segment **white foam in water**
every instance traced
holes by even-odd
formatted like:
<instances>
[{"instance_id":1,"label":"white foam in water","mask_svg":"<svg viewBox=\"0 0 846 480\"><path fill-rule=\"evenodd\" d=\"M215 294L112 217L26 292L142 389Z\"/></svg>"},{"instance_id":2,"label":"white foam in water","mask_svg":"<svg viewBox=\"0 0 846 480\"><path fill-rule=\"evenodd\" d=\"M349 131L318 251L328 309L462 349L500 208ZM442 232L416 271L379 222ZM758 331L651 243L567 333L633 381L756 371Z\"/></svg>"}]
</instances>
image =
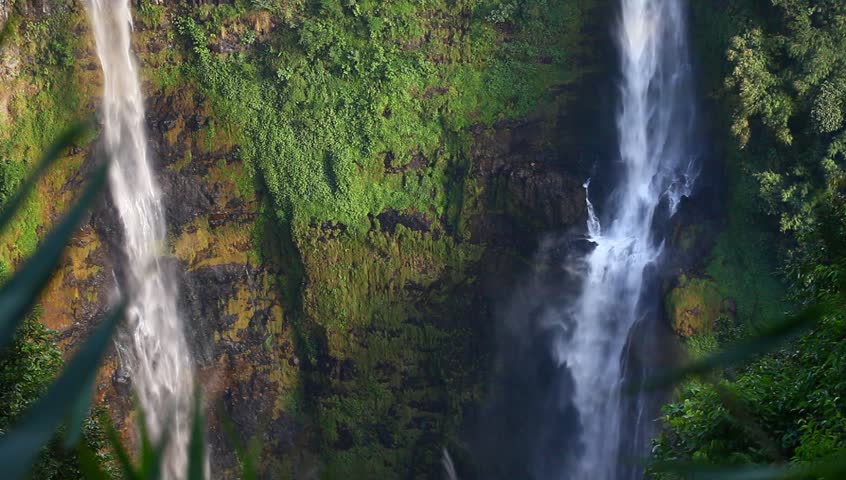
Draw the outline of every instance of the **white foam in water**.
<instances>
[{"instance_id":1,"label":"white foam in water","mask_svg":"<svg viewBox=\"0 0 846 480\"><path fill-rule=\"evenodd\" d=\"M102 110L104 147L113 162L110 171L110 186L114 203L124 227L126 262L126 294L130 300L128 311L129 337L118 346L122 361L128 371L146 417L146 426L152 439L157 442L167 430L168 445L163 462L163 479L179 479L185 477L193 380L192 362L183 332L176 301L177 285L159 261L166 242L166 229L160 191L150 167L144 119L145 115L137 68L131 48L132 20L128 0L91 0L88 9L104 76L104 88Z\"/></svg>"}]
</instances>

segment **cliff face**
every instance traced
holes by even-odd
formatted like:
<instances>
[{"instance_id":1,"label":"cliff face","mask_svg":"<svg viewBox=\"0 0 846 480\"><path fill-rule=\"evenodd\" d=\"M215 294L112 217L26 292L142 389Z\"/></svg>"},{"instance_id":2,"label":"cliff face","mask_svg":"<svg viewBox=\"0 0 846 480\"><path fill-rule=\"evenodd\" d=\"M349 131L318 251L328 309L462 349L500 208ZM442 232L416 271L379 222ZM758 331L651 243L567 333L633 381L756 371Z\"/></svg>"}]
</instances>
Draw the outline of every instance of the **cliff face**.
<instances>
[{"instance_id":1,"label":"cliff face","mask_svg":"<svg viewBox=\"0 0 846 480\"><path fill-rule=\"evenodd\" d=\"M297 198L280 196L276 176L293 185L299 177L285 177L288 165L303 157L292 150L254 148L252 141L267 131L238 115L239 99L251 96L251 85L220 89L210 67L242 69L261 81L262 95L289 95L298 73L286 73L307 38L306 26L320 18L327 30L349 28L356 39L360 7L335 5L330 15L315 5L161 5L141 1L136 12L136 45L145 86L154 164L164 193L170 240L166 262L181 279L180 304L210 410L211 459L217 479L233 477L237 461L218 424L221 416L232 418L241 441L259 438L264 478L435 477L442 446L460 453L463 419L486 389L497 298L512 284L542 232L583 229L585 219L583 182L593 159L582 152L593 147L577 135L587 122L573 113L590 109L588 68L598 63L586 54L548 52L528 28L551 28L532 2L525 7L438 5L417 13L427 29L408 38L373 36L395 55L420 54L428 76L453 79L410 93L421 111L392 127L409 129L392 145L357 152L351 172L327 152L318 165L338 210L303 215L322 193L322 182L302 190ZM0 73L12 88L0 89L0 158L24 169L65 124L98 110L100 74L82 4L57 0L44 8L26 9L13 41L0 55ZM100 317L115 292L114 279L121 266L121 227L106 195L74 238L42 301L42 321L57 331L62 345L71 351ZM13 266L31 251L38 238L69 203L99 156L96 138L71 150L43 182L24 219L3 238L2 259ZM97 385L98 399L131 439L131 380L113 354L103 368ZM548 8L566 20L565 45L582 53L586 31L600 23L591 16L592 2L559 2ZM517 64L526 83L492 85L461 83L456 79L486 75L492 64L509 76ZM335 128L314 117L311 125L279 126L271 132L293 127L298 141L306 143L314 130ZM402 101L387 101L375 115L384 123L406 114ZM315 104L301 99L296 113L306 120ZM492 46L509 53L516 44L522 49L506 63ZM368 12L369 25L396 18ZM199 45L192 20L202 25L205 45ZM331 76L336 67L317 52L311 62L325 62ZM264 115L261 105L246 105L248 115ZM434 129L424 140L414 140L424 128ZM370 51L350 40L349 50ZM455 114L453 104L472 105ZM3 188L15 186L7 173Z\"/></svg>"}]
</instances>

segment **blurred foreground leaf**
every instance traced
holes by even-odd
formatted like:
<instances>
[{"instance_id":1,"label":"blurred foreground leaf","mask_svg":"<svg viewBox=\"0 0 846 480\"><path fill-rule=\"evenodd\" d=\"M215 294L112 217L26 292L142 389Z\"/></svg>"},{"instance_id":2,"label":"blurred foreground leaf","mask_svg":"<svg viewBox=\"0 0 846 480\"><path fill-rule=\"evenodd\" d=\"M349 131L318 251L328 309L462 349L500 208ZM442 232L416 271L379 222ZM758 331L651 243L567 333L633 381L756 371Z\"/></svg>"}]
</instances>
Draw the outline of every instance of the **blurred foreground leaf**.
<instances>
[{"instance_id":1,"label":"blurred foreground leaf","mask_svg":"<svg viewBox=\"0 0 846 480\"><path fill-rule=\"evenodd\" d=\"M5 348L14 337L14 332L27 313L33 306L40 293L47 284L60 259L65 246L84 217L88 209L102 189L106 178L107 163L98 168L98 169L78 202L49 234L33 255L24 265L0 290L0 349Z\"/></svg>"},{"instance_id":2,"label":"blurred foreground leaf","mask_svg":"<svg viewBox=\"0 0 846 480\"><path fill-rule=\"evenodd\" d=\"M66 129L57 140L53 142L44 154L34 170L20 186L17 191L3 206L0 216L0 233L9 227L11 219L24 203L40 179L51 165L60 158L62 152L80 139L89 131L91 126L90 122L80 122Z\"/></svg>"},{"instance_id":3,"label":"blurred foreground leaf","mask_svg":"<svg viewBox=\"0 0 846 480\"><path fill-rule=\"evenodd\" d=\"M690 480L798 480L815 479L838 480L846 478L846 451L842 451L837 455L829 460L809 465L793 466L750 465L736 466L718 466L711 464L673 461L667 462L654 462L649 465L651 471L658 472L673 473Z\"/></svg>"},{"instance_id":4,"label":"blurred foreground leaf","mask_svg":"<svg viewBox=\"0 0 846 480\"><path fill-rule=\"evenodd\" d=\"M84 445L79 445L77 450L81 469L85 479L88 480L109 480L109 477L101 467L100 462L95 453L91 449Z\"/></svg>"},{"instance_id":5,"label":"blurred foreground leaf","mask_svg":"<svg viewBox=\"0 0 846 480\"><path fill-rule=\"evenodd\" d=\"M196 390L194 396L194 400L190 439L189 444L188 468L187 477L188 480L205 480L205 465L206 461L205 452L205 442L203 428L205 424L200 399L201 398L198 390Z\"/></svg>"},{"instance_id":6,"label":"blurred foreground leaf","mask_svg":"<svg viewBox=\"0 0 846 480\"><path fill-rule=\"evenodd\" d=\"M14 480L24 478L43 446L49 441L60 424L71 412L78 398L90 395L85 390L91 383L97 372L100 361L109 345L115 328L124 315L124 305L122 304L111 310L107 317L97 328L68 364L61 376L50 386L46 394L37 401L22 420L15 427L0 438L0 465L4 465L3 477Z\"/></svg>"},{"instance_id":7,"label":"blurred foreground leaf","mask_svg":"<svg viewBox=\"0 0 846 480\"><path fill-rule=\"evenodd\" d=\"M121 468L124 480L140 480L140 475L136 470L129 455L120 439L119 435L112 424L109 421L106 426L109 442L116 456L117 463Z\"/></svg>"},{"instance_id":8,"label":"blurred foreground leaf","mask_svg":"<svg viewBox=\"0 0 846 480\"><path fill-rule=\"evenodd\" d=\"M817 304L807 308L801 312L787 317L766 327L757 335L740 340L719 351L688 363L683 366L663 374L659 374L647 379L641 385L630 385L627 389L636 391L641 389L650 390L671 386L678 383L685 378L694 375L703 375L723 367L740 364L754 356L768 352L776 349L785 343L796 338L811 328L823 317L837 308L835 304L830 302Z\"/></svg>"}]
</instances>

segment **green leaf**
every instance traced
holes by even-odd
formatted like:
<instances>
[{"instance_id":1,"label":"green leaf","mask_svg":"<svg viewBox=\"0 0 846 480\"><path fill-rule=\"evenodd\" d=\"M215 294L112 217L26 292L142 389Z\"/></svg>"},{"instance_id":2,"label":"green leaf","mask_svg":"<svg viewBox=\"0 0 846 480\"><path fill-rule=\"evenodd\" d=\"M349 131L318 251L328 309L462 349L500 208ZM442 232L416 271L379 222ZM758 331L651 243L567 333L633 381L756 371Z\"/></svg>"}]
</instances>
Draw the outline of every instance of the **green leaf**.
<instances>
[{"instance_id":1,"label":"green leaf","mask_svg":"<svg viewBox=\"0 0 846 480\"><path fill-rule=\"evenodd\" d=\"M138 416L137 420L141 447L140 456L140 464L136 467L122 442L118 433L111 424L107 424L107 435L123 474L124 480L159 480L161 476L161 462L169 441L168 431L164 432L158 444L154 446L146 426L145 411L136 405Z\"/></svg>"},{"instance_id":2,"label":"green leaf","mask_svg":"<svg viewBox=\"0 0 846 480\"><path fill-rule=\"evenodd\" d=\"M230 418L226 415L222 413L220 420L223 429L227 439L234 447L241 464L242 472L241 480L257 480L256 467L257 449L252 448L246 449L238 439L237 431Z\"/></svg>"},{"instance_id":3,"label":"green leaf","mask_svg":"<svg viewBox=\"0 0 846 480\"><path fill-rule=\"evenodd\" d=\"M205 480L205 441L203 433L204 419L201 407L200 396L199 391L196 391L194 397L193 415L191 433L189 444L188 473L187 480Z\"/></svg>"},{"instance_id":4,"label":"green leaf","mask_svg":"<svg viewBox=\"0 0 846 480\"><path fill-rule=\"evenodd\" d=\"M110 343L113 331L123 316L125 305L121 304L111 310L107 317L97 328L68 364L61 376L50 386L46 394L35 403L24 418L0 439L0 465L5 465L4 477L12 480L24 478L43 446L49 441L60 424L72 408L79 397L86 395L85 388L91 384L90 379L96 375L100 361Z\"/></svg>"},{"instance_id":5,"label":"green leaf","mask_svg":"<svg viewBox=\"0 0 846 480\"><path fill-rule=\"evenodd\" d=\"M94 390L94 384L97 377L93 376L88 379L89 383L82 389L82 393L77 399L71 409L68 421L68 428L65 434L64 445L66 449L70 449L77 444L81 435L83 423L89 412Z\"/></svg>"},{"instance_id":6,"label":"green leaf","mask_svg":"<svg viewBox=\"0 0 846 480\"><path fill-rule=\"evenodd\" d=\"M110 480L107 474L103 470L100 465L100 461L91 449L84 445L79 445L77 452L79 460L79 464L81 468L83 476L87 480Z\"/></svg>"},{"instance_id":7,"label":"green leaf","mask_svg":"<svg viewBox=\"0 0 846 480\"><path fill-rule=\"evenodd\" d=\"M147 428L146 413L140 406L137 408L138 414L138 426L140 434L141 448L141 462L139 474L141 479L148 480L159 480L161 477L161 464L170 439L170 431L166 429L162 433L161 438L158 439L158 444L154 445ZM164 424L169 425L174 424L171 417Z\"/></svg>"},{"instance_id":8,"label":"green leaf","mask_svg":"<svg viewBox=\"0 0 846 480\"><path fill-rule=\"evenodd\" d=\"M89 131L91 124L90 122L80 122L70 127L55 141L51 145L44 154L35 169L23 183L13 197L8 200L0 213L0 234L10 225L11 219L24 203L39 180L53 163L60 158L61 152L73 144Z\"/></svg>"},{"instance_id":9,"label":"green leaf","mask_svg":"<svg viewBox=\"0 0 846 480\"><path fill-rule=\"evenodd\" d=\"M128 453L124 447L121 441L118 433L110 421L106 426L106 433L113 450L117 458L117 461L121 468L123 473L124 480L139 480L142 478L140 474L134 466Z\"/></svg>"},{"instance_id":10,"label":"green leaf","mask_svg":"<svg viewBox=\"0 0 846 480\"><path fill-rule=\"evenodd\" d=\"M15 330L47 284L60 259L64 248L88 209L104 186L108 165L104 163L97 171L78 202L54 229L48 235L32 257L25 264L0 290L0 341L0 349L5 348L13 338Z\"/></svg>"},{"instance_id":11,"label":"green leaf","mask_svg":"<svg viewBox=\"0 0 846 480\"><path fill-rule=\"evenodd\" d=\"M739 364L750 357L773 350L811 328L815 324L826 314L835 310L835 304L821 303L810 307L795 315L788 316L784 319L771 325L763 330L760 334L739 341L725 349L691 362L686 365L663 374L659 374L645 380L642 385L627 385L627 390L631 391L648 390L670 386L691 375L701 375L722 367Z\"/></svg>"}]
</instances>

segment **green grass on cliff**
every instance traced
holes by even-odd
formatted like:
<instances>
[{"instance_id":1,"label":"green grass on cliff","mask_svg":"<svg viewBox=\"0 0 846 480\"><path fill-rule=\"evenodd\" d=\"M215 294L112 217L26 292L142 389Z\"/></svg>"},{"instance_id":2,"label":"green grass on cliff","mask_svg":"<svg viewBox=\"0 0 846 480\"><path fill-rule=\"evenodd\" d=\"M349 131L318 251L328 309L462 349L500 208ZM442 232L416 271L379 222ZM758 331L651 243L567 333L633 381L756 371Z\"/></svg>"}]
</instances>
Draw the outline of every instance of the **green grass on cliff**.
<instances>
[{"instance_id":1,"label":"green grass on cliff","mask_svg":"<svg viewBox=\"0 0 846 480\"><path fill-rule=\"evenodd\" d=\"M183 43L185 63L179 74L198 86L214 110L214 134L233 137L239 155L266 187L277 224L278 243L289 258L279 281L293 305L286 307L297 332L299 355L311 367L304 387L308 394L296 406L314 421L326 478L422 478L438 470L442 446L455 444L464 406L481 394L484 357L479 354L480 335L470 299L464 297L484 247L468 243L467 221L479 208L480 186L473 174L473 130L490 128L498 122L547 111L554 115L567 104L566 91L584 75L585 24L594 0L444 1L341 2L327 1L267 2L171 11L168 17ZM161 64L150 77L162 88L172 88L173 70ZM157 25L161 16L148 6L143 22ZM376 218L387 210L401 222ZM420 224L410 228L402 223L410 217ZM156 62L166 54L162 51L150 55Z\"/></svg>"},{"instance_id":2,"label":"green grass on cliff","mask_svg":"<svg viewBox=\"0 0 846 480\"><path fill-rule=\"evenodd\" d=\"M355 230L367 229L367 213L379 213L387 207L403 210L411 208L440 217L449 209L446 192L461 188L462 178L455 171L467 171L468 127L526 115L548 99L550 87L575 81L580 73L572 59L578 52L582 8L590 2L528 2L518 7L472 2L422 4L400 1L385 5L365 3L346 6L330 1L306 4L288 23L278 26L258 43L250 32L232 29L231 19L215 17L213 9L201 18L177 17L174 22L193 49L192 74L200 80L222 120L222 126L239 132L241 156L262 174L283 222L297 218L304 222L338 221ZM223 57L211 48L228 42L255 42Z\"/></svg>"},{"instance_id":3,"label":"green grass on cliff","mask_svg":"<svg viewBox=\"0 0 846 480\"><path fill-rule=\"evenodd\" d=\"M18 23L7 45L0 48L0 57L18 67L18 71L4 80L9 88L0 93L0 98L8 109L0 113L0 203L4 202L16 190L34 162L66 128L84 116L74 69L74 50L79 48L80 40L72 33L80 20L79 12L63 11L38 20ZM43 206L44 199L34 193L2 238L3 247L0 251L0 260L10 266L34 252L39 240L39 229L47 223ZM71 172L61 171L57 174L67 175Z\"/></svg>"},{"instance_id":4,"label":"green grass on cliff","mask_svg":"<svg viewBox=\"0 0 846 480\"><path fill-rule=\"evenodd\" d=\"M280 362L301 359L304 381L275 390L287 392L277 402L285 419L307 431L284 451L317 449L325 478L422 478L438 470L442 446L461 449L456 437L464 408L482 392L484 315L474 309L472 287L484 246L469 242L468 220L479 211L484 187L475 176L473 159L475 135L504 121L537 115L553 117L566 107L572 87L585 75L586 27L594 0L291 1L258 0L221 5L159 5L142 0L135 12L136 44L150 98L165 99L178 118L160 141L175 150L189 145L168 167L178 170L211 152L228 155L207 173L235 183L232 199L255 199L254 189L262 190L259 221L250 240L265 266L273 263L284 306L274 311L273 326L284 325L296 351L281 350L271 341L264 352ZM32 158L60 129L93 105L91 92L69 87L94 84L99 71L85 50L84 12L79 4L69 4L21 30L26 66L20 79L26 93L11 99L11 118L0 118L0 160L4 165L0 193L12 191L29 165L10 159ZM5 244L16 245L16 257L33 250L47 210L39 197L21 219L20 236ZM278 478L298 476L297 455L280 456L275 442L268 442L263 467ZM260 377L272 383L301 381L284 369ZM192 115L209 120L196 128L186 126ZM72 172L70 166L58 172L57 186ZM229 168L230 155L248 168Z\"/></svg>"}]
</instances>

